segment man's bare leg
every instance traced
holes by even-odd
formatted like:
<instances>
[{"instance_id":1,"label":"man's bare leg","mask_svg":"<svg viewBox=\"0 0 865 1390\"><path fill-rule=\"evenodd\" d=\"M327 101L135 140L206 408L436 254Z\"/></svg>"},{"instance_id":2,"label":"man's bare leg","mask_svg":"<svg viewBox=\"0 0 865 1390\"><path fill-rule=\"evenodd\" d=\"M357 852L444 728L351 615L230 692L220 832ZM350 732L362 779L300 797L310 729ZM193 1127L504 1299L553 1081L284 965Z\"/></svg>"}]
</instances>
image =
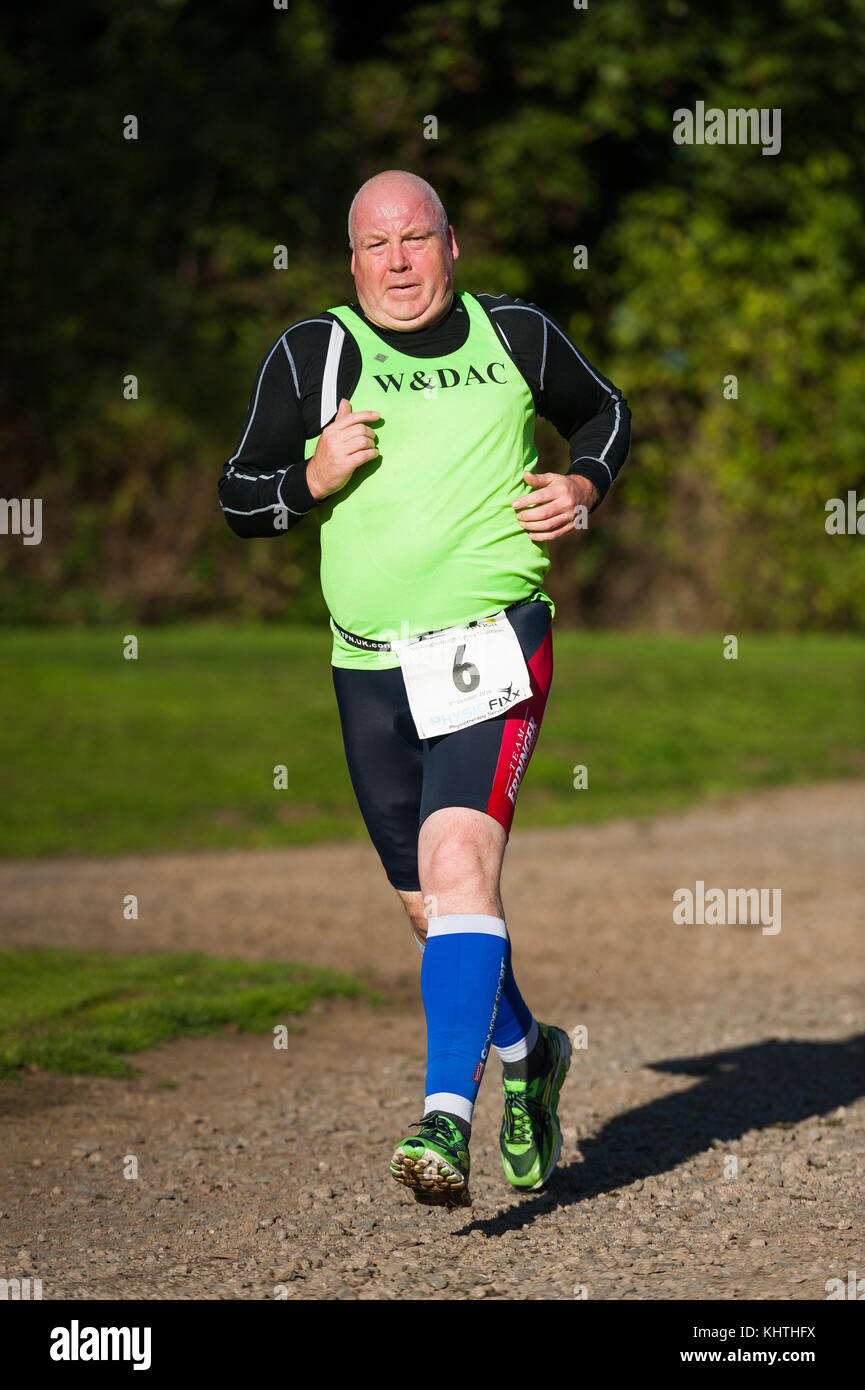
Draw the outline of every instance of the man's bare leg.
<instances>
[{"instance_id":1,"label":"man's bare leg","mask_svg":"<svg viewBox=\"0 0 865 1390\"><path fill-rule=\"evenodd\" d=\"M423 894L419 891L414 892L410 891L396 890L402 902L408 916L414 936L421 946L425 945L427 929L427 918L425 910Z\"/></svg>"},{"instance_id":2,"label":"man's bare leg","mask_svg":"<svg viewBox=\"0 0 865 1390\"><path fill-rule=\"evenodd\" d=\"M502 916L500 881L502 863L507 840L503 827L489 815L469 808L455 807L439 810L428 817L421 828L418 851L419 875L424 896L434 900L435 915L474 913Z\"/></svg>"},{"instance_id":3,"label":"man's bare leg","mask_svg":"<svg viewBox=\"0 0 865 1390\"><path fill-rule=\"evenodd\" d=\"M421 945L425 944L429 917L459 913L481 913L497 917L504 917L499 885L506 838L502 826L484 813L462 807L441 809L428 817L421 829L419 840L419 866L422 890L415 892L396 890L409 917L415 938Z\"/></svg>"}]
</instances>

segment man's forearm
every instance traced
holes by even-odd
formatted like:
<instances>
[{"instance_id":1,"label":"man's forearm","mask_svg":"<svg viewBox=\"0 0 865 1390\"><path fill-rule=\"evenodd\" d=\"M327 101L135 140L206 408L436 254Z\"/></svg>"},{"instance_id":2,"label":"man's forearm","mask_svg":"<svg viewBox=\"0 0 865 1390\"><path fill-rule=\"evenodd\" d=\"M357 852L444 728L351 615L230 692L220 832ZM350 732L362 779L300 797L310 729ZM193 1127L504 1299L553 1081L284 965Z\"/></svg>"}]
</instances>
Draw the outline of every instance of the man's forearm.
<instances>
[{"instance_id":1,"label":"man's forearm","mask_svg":"<svg viewBox=\"0 0 865 1390\"><path fill-rule=\"evenodd\" d=\"M238 464L226 464L219 482L219 500L228 524L235 533L244 538L264 538L278 536L293 528L305 514L316 506L316 500L310 492L306 479L306 462L302 461L270 474L246 474Z\"/></svg>"},{"instance_id":2,"label":"man's forearm","mask_svg":"<svg viewBox=\"0 0 865 1390\"><path fill-rule=\"evenodd\" d=\"M597 488L597 497L593 505L598 505L618 475L627 458L630 445L630 408L621 396L611 398L609 405L574 433L569 440L571 460L567 473L587 478Z\"/></svg>"},{"instance_id":3,"label":"man's forearm","mask_svg":"<svg viewBox=\"0 0 865 1390\"><path fill-rule=\"evenodd\" d=\"M235 533L246 538L279 536L291 528L317 504L307 485L304 453L307 434L300 406L294 364L286 348L283 335L271 349L260 366L252 391L246 422L236 451L224 466L219 483L219 500L228 524Z\"/></svg>"}]
</instances>

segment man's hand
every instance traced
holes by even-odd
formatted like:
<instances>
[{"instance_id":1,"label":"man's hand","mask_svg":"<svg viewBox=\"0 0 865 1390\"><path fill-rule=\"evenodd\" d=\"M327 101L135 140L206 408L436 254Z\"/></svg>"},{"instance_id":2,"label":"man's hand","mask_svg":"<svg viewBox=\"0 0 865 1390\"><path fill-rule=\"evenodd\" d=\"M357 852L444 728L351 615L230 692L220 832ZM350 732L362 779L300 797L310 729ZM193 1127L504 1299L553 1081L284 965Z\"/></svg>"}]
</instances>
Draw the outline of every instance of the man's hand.
<instances>
[{"instance_id":1,"label":"man's hand","mask_svg":"<svg viewBox=\"0 0 865 1390\"><path fill-rule=\"evenodd\" d=\"M369 423L382 418L377 411L352 411L349 401L344 398L340 400L335 418L322 432L313 455L307 464L306 473L307 484L313 497L319 500L341 489L359 466L378 456L374 432Z\"/></svg>"},{"instance_id":2,"label":"man's hand","mask_svg":"<svg viewBox=\"0 0 865 1390\"><path fill-rule=\"evenodd\" d=\"M584 517L578 509L583 507L587 513L598 500L598 493L594 484L583 476L552 473L536 474L526 469L523 475L531 490L510 504L515 508L518 521L537 543L544 543L571 533Z\"/></svg>"}]
</instances>

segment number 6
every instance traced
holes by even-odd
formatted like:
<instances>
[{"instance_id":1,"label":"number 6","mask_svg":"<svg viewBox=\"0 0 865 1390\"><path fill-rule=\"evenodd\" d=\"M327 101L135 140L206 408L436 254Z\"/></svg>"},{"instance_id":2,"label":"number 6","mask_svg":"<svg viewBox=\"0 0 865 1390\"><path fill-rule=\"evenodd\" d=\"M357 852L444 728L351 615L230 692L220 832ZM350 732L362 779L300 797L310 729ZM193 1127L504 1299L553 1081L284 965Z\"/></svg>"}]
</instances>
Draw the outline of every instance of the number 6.
<instances>
[{"instance_id":1,"label":"number 6","mask_svg":"<svg viewBox=\"0 0 865 1390\"><path fill-rule=\"evenodd\" d=\"M454 683L457 689L465 693L469 693L475 690L480 683L480 676L477 668L472 662L463 662L462 658L465 651L465 644L461 644L456 650L452 673Z\"/></svg>"}]
</instances>

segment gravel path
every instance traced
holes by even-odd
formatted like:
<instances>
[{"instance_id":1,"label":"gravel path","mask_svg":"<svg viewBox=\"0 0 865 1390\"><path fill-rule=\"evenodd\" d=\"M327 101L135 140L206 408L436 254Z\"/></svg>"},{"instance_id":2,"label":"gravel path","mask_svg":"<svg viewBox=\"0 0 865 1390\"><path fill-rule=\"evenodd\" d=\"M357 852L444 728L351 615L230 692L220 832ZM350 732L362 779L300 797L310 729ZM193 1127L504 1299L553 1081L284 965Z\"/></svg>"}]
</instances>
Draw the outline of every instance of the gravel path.
<instances>
[{"instance_id":1,"label":"gravel path","mask_svg":"<svg viewBox=\"0 0 865 1390\"><path fill-rule=\"evenodd\" d=\"M761 793L650 821L513 833L503 886L520 986L541 1018L587 1032L562 1095L563 1159L546 1192L521 1197L505 1184L498 1153L499 1091L494 1064L481 1090L472 1145L472 1211L421 1210L386 1174L392 1146L419 1116L425 1066L418 955L371 848L355 845L276 851L0 864L4 944L61 944L290 957L368 973L389 997L384 1007L337 1001L307 1017L285 1051L242 1033L176 1043L134 1059L143 1073L132 1082L28 1073L21 1084L0 1087L0 1277L41 1277L44 1299L456 1299L825 1299L827 1279L865 1276L862 1169L865 1080L861 858L865 785L848 783ZM772 936L756 925L686 926L673 923L673 892L701 880L709 887L782 889L782 928ZM140 920L124 922L120 905L128 892L140 896Z\"/></svg>"}]
</instances>

